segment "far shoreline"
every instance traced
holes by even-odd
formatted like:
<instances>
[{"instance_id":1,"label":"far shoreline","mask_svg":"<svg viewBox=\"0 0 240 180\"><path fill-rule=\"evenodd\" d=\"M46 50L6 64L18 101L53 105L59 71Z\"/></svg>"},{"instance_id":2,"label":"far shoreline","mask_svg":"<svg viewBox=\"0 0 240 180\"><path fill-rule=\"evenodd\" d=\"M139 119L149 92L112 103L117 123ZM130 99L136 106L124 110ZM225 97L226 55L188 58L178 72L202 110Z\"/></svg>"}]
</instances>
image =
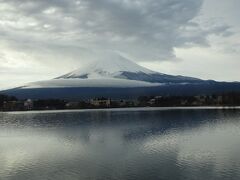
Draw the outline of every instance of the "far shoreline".
<instances>
[{"instance_id":1,"label":"far shoreline","mask_svg":"<svg viewBox=\"0 0 240 180\"><path fill-rule=\"evenodd\" d=\"M113 108L101 108L83 109L67 109L49 110L33 110L15 111L1 111L1 113L14 114L29 114L34 113L32 114L43 113L49 114L52 113L58 113L85 112L99 112L118 111L159 111L178 110L240 110L240 106L181 106L177 107L131 107Z\"/></svg>"}]
</instances>

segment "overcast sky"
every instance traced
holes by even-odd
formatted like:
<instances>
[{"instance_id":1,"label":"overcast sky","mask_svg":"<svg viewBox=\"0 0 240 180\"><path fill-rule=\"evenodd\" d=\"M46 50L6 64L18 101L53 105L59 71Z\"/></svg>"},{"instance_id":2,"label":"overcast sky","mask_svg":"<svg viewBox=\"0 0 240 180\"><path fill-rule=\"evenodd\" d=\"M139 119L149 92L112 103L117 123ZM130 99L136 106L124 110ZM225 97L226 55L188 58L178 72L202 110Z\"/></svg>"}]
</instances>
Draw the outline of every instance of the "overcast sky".
<instances>
[{"instance_id":1,"label":"overcast sky","mask_svg":"<svg viewBox=\"0 0 240 180\"><path fill-rule=\"evenodd\" d=\"M18 86L33 81L50 79L76 69L104 52L115 52L150 69L170 74L177 74L194 77L224 81L240 81L240 21L239 0L115 0L0 0L0 89Z\"/></svg>"}]
</instances>

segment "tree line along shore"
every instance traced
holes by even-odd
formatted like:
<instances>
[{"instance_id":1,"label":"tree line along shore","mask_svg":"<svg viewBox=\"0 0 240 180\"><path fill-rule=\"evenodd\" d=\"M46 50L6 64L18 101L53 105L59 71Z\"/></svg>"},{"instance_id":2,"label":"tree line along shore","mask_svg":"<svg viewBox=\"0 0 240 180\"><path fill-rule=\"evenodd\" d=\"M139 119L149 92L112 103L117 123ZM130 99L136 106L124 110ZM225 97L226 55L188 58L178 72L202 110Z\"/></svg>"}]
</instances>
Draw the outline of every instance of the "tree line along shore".
<instances>
[{"instance_id":1,"label":"tree line along shore","mask_svg":"<svg viewBox=\"0 0 240 180\"><path fill-rule=\"evenodd\" d=\"M139 107L180 107L184 106L188 107L193 106L240 106L240 92L228 92L230 93L208 95L188 96L142 96L135 99L112 99L105 97L95 98L87 100L75 100L53 99L36 99L34 100L30 99L20 100L15 97L11 96L4 95L0 95L0 111L17 111L40 110L52 110L75 109L86 109L109 108L116 108Z\"/></svg>"}]
</instances>

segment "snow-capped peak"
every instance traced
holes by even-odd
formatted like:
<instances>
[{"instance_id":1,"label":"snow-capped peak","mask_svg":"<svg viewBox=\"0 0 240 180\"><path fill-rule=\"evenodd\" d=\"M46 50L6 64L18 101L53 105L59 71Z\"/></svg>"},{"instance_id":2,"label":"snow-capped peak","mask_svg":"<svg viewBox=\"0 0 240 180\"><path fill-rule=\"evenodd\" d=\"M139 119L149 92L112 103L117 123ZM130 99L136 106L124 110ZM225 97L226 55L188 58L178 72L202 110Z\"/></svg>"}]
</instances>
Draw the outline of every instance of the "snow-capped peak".
<instances>
[{"instance_id":1,"label":"snow-capped peak","mask_svg":"<svg viewBox=\"0 0 240 180\"><path fill-rule=\"evenodd\" d=\"M121 75L122 72L139 73L151 74L155 72L141 66L119 55L117 55L113 57L109 57L95 61L76 70L65 75L59 77L56 79L64 79L79 78L83 79L102 78L116 78L116 77Z\"/></svg>"},{"instance_id":2,"label":"snow-capped peak","mask_svg":"<svg viewBox=\"0 0 240 180\"><path fill-rule=\"evenodd\" d=\"M197 83L202 82L202 80L194 78L182 76L174 76L152 71L137 64L121 56L114 54L114 55L102 57L103 56L99 56L97 61L92 61L87 65L80 68L72 72L54 79L46 81L34 82L26 85L22 87L22 89L45 88L50 88L79 87L101 87L122 88L145 87L149 87L162 86L168 84L178 84Z\"/></svg>"}]
</instances>

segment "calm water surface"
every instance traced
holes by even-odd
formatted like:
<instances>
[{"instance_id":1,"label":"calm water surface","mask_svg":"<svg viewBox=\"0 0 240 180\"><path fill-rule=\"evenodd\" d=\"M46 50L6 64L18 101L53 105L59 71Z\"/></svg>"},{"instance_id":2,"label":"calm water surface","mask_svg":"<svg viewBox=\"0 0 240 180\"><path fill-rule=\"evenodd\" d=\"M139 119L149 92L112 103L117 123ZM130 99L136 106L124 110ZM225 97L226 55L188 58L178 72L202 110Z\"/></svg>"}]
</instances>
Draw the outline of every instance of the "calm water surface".
<instances>
[{"instance_id":1,"label":"calm water surface","mask_svg":"<svg viewBox=\"0 0 240 180\"><path fill-rule=\"evenodd\" d=\"M181 109L149 110L134 109L132 110L123 110L64 112L50 112L12 113L0 113L0 180L112 180L137 180L174 179L179 180L205 179L209 180L216 179L240 179L240 110L200 109L191 109L185 110Z\"/></svg>"}]
</instances>

